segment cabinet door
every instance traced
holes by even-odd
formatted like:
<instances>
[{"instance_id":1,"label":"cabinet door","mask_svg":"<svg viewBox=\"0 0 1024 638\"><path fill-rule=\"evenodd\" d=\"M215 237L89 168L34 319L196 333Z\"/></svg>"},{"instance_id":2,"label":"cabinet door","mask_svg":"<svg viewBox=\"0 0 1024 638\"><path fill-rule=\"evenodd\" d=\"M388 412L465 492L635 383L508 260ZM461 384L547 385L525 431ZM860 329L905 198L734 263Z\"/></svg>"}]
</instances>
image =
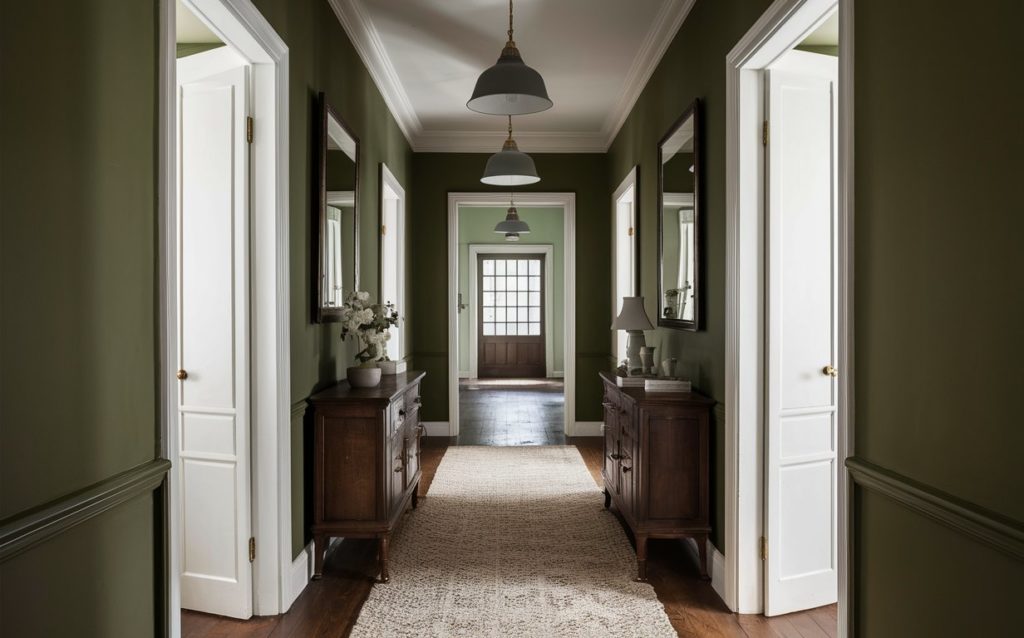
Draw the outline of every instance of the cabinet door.
<instances>
[{"instance_id":1,"label":"cabinet door","mask_svg":"<svg viewBox=\"0 0 1024 638\"><path fill-rule=\"evenodd\" d=\"M414 411L407 419L405 439L406 443L405 448L405 471L404 476L406 489L410 488L418 479L417 475L420 469L420 442L421 428L419 422L419 418L418 411Z\"/></svg>"},{"instance_id":2,"label":"cabinet door","mask_svg":"<svg viewBox=\"0 0 1024 638\"><path fill-rule=\"evenodd\" d=\"M402 428L392 437L389 448L390 467L389 498L389 510L392 514L401 502L405 487L406 475L405 452L406 442L405 429Z\"/></svg>"},{"instance_id":3,"label":"cabinet door","mask_svg":"<svg viewBox=\"0 0 1024 638\"><path fill-rule=\"evenodd\" d=\"M618 407L614 402L607 387L604 403L604 441L603 474L605 482L605 488L609 493L618 494L619 476L618 461L619 453L618 430Z\"/></svg>"},{"instance_id":4,"label":"cabinet door","mask_svg":"<svg viewBox=\"0 0 1024 638\"><path fill-rule=\"evenodd\" d=\"M632 423L633 413L632 404L625 403L620 411L620 453L621 459L619 463L620 487L624 510L631 516L635 518L636 514L635 505L635 497L637 445L635 435L635 428Z\"/></svg>"}]
</instances>

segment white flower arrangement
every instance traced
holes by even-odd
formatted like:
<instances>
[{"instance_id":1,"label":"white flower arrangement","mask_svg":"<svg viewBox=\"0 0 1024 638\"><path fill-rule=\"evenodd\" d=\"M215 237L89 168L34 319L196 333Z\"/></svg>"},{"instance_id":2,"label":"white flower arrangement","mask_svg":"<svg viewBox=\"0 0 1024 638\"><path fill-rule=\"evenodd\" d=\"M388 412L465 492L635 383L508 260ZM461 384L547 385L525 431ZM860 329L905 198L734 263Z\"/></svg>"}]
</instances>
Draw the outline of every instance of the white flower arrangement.
<instances>
[{"instance_id":1,"label":"white flower arrangement","mask_svg":"<svg viewBox=\"0 0 1024 638\"><path fill-rule=\"evenodd\" d=\"M386 344L390 337L389 328L397 324L399 317L394 305L390 302L385 304L369 304L370 294L364 291L354 291L348 295L341 308L342 339L351 337L361 343L364 347L355 357L365 366L386 358Z\"/></svg>"}]
</instances>

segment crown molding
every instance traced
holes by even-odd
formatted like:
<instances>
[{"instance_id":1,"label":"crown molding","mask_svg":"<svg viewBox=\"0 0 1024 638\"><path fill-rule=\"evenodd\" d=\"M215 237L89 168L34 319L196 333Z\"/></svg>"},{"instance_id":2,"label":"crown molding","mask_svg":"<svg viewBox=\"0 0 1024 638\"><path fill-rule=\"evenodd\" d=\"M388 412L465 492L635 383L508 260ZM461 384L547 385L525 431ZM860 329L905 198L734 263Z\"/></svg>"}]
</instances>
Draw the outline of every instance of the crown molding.
<instances>
[{"instance_id":1,"label":"crown molding","mask_svg":"<svg viewBox=\"0 0 1024 638\"><path fill-rule=\"evenodd\" d=\"M460 131L429 131L424 129L389 57L377 30L360 0L327 0L342 25L406 139L415 152L453 152L492 153L500 149L505 137L503 133ZM517 131L514 136L524 151L555 153L605 153L616 137L654 71L694 4L695 0L665 0L630 67L620 99L599 131L563 132Z\"/></svg>"},{"instance_id":2,"label":"crown molding","mask_svg":"<svg viewBox=\"0 0 1024 638\"><path fill-rule=\"evenodd\" d=\"M414 152L494 153L500 151L507 135L503 132L481 131L424 131L415 137L413 147ZM514 138L521 151L529 153L604 153L607 148L605 134L598 132L565 132L515 131Z\"/></svg>"},{"instance_id":3,"label":"crown molding","mask_svg":"<svg viewBox=\"0 0 1024 638\"><path fill-rule=\"evenodd\" d=\"M422 130L422 125L387 53L378 32L369 16L363 8L359 0L327 0L333 10L367 69L402 132L412 147L415 138Z\"/></svg>"},{"instance_id":4,"label":"crown molding","mask_svg":"<svg viewBox=\"0 0 1024 638\"><path fill-rule=\"evenodd\" d=\"M609 148L615 139L668 48L693 6L696 0L665 0L659 13L653 22L651 28L642 44L626 77L626 82L619 101L608 117L602 130L605 136L605 149Z\"/></svg>"}]
</instances>

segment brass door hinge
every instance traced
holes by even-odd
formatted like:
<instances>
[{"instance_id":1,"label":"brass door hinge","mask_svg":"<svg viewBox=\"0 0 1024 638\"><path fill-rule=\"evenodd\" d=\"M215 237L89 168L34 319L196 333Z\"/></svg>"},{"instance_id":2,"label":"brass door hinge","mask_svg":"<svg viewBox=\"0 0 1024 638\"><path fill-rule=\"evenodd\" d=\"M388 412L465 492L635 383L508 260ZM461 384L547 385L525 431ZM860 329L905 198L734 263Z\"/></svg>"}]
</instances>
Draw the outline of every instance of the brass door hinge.
<instances>
[{"instance_id":1,"label":"brass door hinge","mask_svg":"<svg viewBox=\"0 0 1024 638\"><path fill-rule=\"evenodd\" d=\"M762 536L760 539L760 552L761 560L767 560L768 554L768 546L766 537Z\"/></svg>"},{"instance_id":2,"label":"brass door hinge","mask_svg":"<svg viewBox=\"0 0 1024 638\"><path fill-rule=\"evenodd\" d=\"M249 115L246 119L246 139L248 143L252 143L254 135L254 119Z\"/></svg>"},{"instance_id":3,"label":"brass door hinge","mask_svg":"<svg viewBox=\"0 0 1024 638\"><path fill-rule=\"evenodd\" d=\"M633 227L629 227L628 230L628 236L633 236L634 234L634 229Z\"/></svg>"},{"instance_id":4,"label":"brass door hinge","mask_svg":"<svg viewBox=\"0 0 1024 638\"><path fill-rule=\"evenodd\" d=\"M386 225L382 225L381 228L381 233L382 235L386 235L387 231Z\"/></svg>"},{"instance_id":5,"label":"brass door hinge","mask_svg":"<svg viewBox=\"0 0 1024 638\"><path fill-rule=\"evenodd\" d=\"M762 130L762 141L764 146L767 146L769 141L769 124L768 120L764 120Z\"/></svg>"},{"instance_id":6,"label":"brass door hinge","mask_svg":"<svg viewBox=\"0 0 1024 638\"><path fill-rule=\"evenodd\" d=\"M251 537L249 540L249 561L250 563L254 562L256 555L256 549L255 538Z\"/></svg>"}]
</instances>

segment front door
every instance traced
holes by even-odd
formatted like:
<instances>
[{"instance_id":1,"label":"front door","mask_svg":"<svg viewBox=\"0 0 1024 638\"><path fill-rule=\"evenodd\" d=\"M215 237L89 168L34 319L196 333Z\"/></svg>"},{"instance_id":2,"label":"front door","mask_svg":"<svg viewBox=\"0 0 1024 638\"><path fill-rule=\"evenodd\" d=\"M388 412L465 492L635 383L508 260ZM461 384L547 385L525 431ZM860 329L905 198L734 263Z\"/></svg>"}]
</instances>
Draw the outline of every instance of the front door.
<instances>
[{"instance_id":1,"label":"front door","mask_svg":"<svg viewBox=\"0 0 1024 638\"><path fill-rule=\"evenodd\" d=\"M478 356L478 377L483 378L542 378L546 376L544 320L544 274L545 262L543 254L479 254L478 258L479 294Z\"/></svg>"},{"instance_id":2,"label":"front door","mask_svg":"<svg viewBox=\"0 0 1024 638\"><path fill-rule=\"evenodd\" d=\"M181 59L178 65L179 252L178 259L179 352L178 357L180 439L176 442L180 461L177 470L181 488L181 542L181 608L240 618L252 616L252 571L249 557L250 517L249 302L249 149L246 140L249 68L226 47Z\"/></svg>"},{"instance_id":3,"label":"front door","mask_svg":"<svg viewBox=\"0 0 1024 638\"><path fill-rule=\"evenodd\" d=\"M771 69L768 74L767 225L767 454L765 614L782 614L836 602L838 593L837 510L837 385L835 375L837 344L837 302L836 93L837 61L834 57L796 51L790 53L784 69Z\"/></svg>"}]
</instances>

